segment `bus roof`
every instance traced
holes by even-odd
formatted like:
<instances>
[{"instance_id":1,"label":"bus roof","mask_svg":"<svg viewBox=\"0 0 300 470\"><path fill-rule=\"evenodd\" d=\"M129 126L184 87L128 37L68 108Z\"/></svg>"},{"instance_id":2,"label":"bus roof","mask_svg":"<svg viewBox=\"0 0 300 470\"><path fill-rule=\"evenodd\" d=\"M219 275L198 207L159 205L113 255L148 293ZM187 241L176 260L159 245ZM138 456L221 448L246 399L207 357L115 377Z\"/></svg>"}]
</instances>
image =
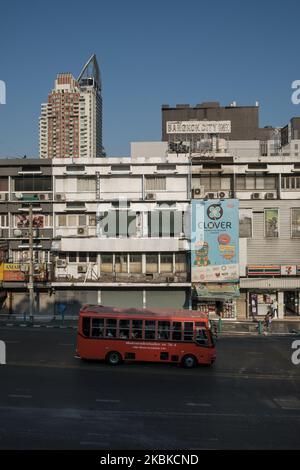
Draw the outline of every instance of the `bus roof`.
<instances>
[{"instance_id":1,"label":"bus roof","mask_svg":"<svg viewBox=\"0 0 300 470\"><path fill-rule=\"evenodd\" d=\"M80 315L87 316L91 314L103 316L108 315L122 316L147 317L179 317L195 319L196 318L201 318L201 320L207 320L207 316L203 313L197 311L180 309L164 308L122 308L110 306L95 305L91 305L87 304L82 307L80 311Z\"/></svg>"}]
</instances>

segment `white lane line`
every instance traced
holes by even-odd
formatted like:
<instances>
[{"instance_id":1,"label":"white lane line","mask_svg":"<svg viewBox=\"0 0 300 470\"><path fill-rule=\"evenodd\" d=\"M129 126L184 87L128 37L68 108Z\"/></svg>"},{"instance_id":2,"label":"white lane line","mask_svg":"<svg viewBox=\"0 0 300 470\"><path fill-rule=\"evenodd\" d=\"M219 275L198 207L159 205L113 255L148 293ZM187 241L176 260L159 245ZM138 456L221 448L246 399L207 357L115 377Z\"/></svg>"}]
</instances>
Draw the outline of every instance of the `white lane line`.
<instances>
[{"instance_id":1,"label":"white lane line","mask_svg":"<svg viewBox=\"0 0 300 470\"><path fill-rule=\"evenodd\" d=\"M32 395L15 394L9 394L8 397L13 398L22 398L31 399L32 397Z\"/></svg>"},{"instance_id":2,"label":"white lane line","mask_svg":"<svg viewBox=\"0 0 300 470\"><path fill-rule=\"evenodd\" d=\"M120 403L120 400L106 399L96 399L96 402L111 403Z\"/></svg>"},{"instance_id":3,"label":"white lane line","mask_svg":"<svg viewBox=\"0 0 300 470\"><path fill-rule=\"evenodd\" d=\"M187 406L191 406L196 407L198 406L203 407L209 407L212 405L208 403L197 403L189 402L184 404Z\"/></svg>"},{"instance_id":4,"label":"white lane line","mask_svg":"<svg viewBox=\"0 0 300 470\"><path fill-rule=\"evenodd\" d=\"M108 448L109 447L109 443L107 442L103 442L99 443L101 442L85 441L81 441L80 444L82 446L87 446L92 445L90 446L104 447Z\"/></svg>"}]
</instances>

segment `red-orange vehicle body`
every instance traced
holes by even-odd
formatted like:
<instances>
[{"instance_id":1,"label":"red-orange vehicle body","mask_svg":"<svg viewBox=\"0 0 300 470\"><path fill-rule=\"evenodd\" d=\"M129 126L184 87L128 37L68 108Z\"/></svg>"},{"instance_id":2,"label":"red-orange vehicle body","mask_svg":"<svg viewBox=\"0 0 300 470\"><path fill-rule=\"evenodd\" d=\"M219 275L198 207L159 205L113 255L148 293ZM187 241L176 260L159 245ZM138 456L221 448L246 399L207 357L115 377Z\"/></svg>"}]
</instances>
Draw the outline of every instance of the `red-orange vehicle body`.
<instances>
[{"instance_id":1,"label":"red-orange vehicle body","mask_svg":"<svg viewBox=\"0 0 300 470\"><path fill-rule=\"evenodd\" d=\"M209 320L205 315L195 311L167 309L151 309L121 308L90 305L84 305L80 311L78 324L77 345L77 355L83 359L105 360L112 365L124 361L170 362L180 363L188 367L193 367L198 364L211 364L215 361L216 355L214 340L209 324Z\"/></svg>"}]
</instances>

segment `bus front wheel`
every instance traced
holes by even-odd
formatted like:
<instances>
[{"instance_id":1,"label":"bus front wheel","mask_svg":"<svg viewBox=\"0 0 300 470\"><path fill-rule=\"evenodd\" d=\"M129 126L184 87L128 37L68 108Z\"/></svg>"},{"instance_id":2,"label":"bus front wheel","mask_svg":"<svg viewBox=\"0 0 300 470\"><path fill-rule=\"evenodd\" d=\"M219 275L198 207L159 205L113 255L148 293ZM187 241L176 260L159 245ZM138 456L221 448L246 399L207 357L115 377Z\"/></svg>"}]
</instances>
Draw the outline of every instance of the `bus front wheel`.
<instances>
[{"instance_id":1,"label":"bus front wheel","mask_svg":"<svg viewBox=\"0 0 300 470\"><path fill-rule=\"evenodd\" d=\"M196 366L197 362L197 360L195 356L191 355L187 355L182 358L182 363L183 367L188 368L194 368Z\"/></svg>"},{"instance_id":2,"label":"bus front wheel","mask_svg":"<svg viewBox=\"0 0 300 470\"><path fill-rule=\"evenodd\" d=\"M118 365L122 362L122 358L120 354L116 351L112 351L108 353L106 357L106 362L110 365Z\"/></svg>"}]
</instances>

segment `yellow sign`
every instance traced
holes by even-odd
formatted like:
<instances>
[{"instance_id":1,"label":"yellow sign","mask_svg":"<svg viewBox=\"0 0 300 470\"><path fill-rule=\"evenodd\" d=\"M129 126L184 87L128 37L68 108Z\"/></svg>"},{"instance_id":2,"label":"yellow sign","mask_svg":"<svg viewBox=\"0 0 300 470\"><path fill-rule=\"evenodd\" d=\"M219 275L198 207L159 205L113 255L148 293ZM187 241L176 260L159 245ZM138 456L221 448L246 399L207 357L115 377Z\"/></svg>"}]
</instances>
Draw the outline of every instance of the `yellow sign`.
<instances>
[{"instance_id":1,"label":"yellow sign","mask_svg":"<svg viewBox=\"0 0 300 470\"><path fill-rule=\"evenodd\" d=\"M20 264L18 263L4 263L4 271L19 271L20 269Z\"/></svg>"},{"instance_id":2,"label":"yellow sign","mask_svg":"<svg viewBox=\"0 0 300 470\"><path fill-rule=\"evenodd\" d=\"M4 263L0 263L0 282L4 281L3 280L4 267Z\"/></svg>"}]
</instances>

